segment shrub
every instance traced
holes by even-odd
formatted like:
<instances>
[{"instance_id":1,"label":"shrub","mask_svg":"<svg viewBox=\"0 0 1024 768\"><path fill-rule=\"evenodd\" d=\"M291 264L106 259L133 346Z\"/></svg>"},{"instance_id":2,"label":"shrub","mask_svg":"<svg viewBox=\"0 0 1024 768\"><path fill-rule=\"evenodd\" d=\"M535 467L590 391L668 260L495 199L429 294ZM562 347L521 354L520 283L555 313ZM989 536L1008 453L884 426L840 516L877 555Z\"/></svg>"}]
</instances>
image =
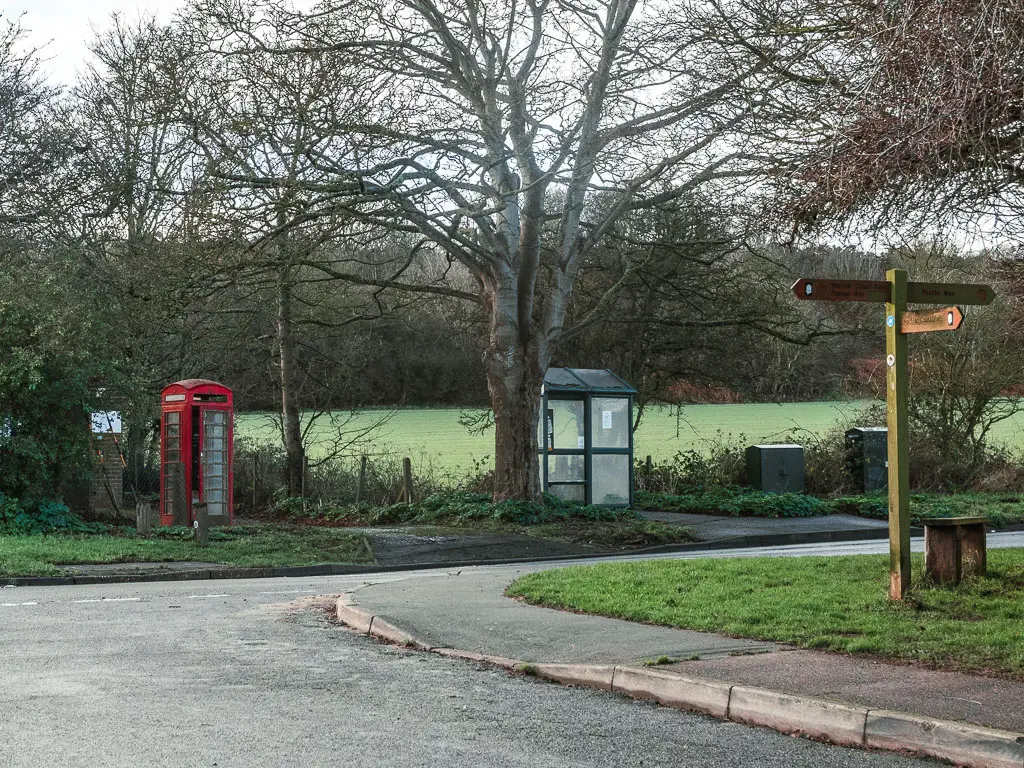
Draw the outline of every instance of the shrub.
<instances>
[{"instance_id":1,"label":"shrub","mask_svg":"<svg viewBox=\"0 0 1024 768\"><path fill-rule=\"evenodd\" d=\"M366 504L341 505L324 502L302 505L302 499L283 499L274 507L277 514L288 517L307 517L346 525L431 524L447 523L452 524L489 520L526 525L573 521L608 521L637 518L636 513L628 509L583 505L566 502L552 495L546 495L541 503L513 500L492 503L490 494L463 491L433 493L421 502L412 504L400 503L377 506Z\"/></svg>"},{"instance_id":2,"label":"shrub","mask_svg":"<svg viewBox=\"0 0 1024 768\"><path fill-rule=\"evenodd\" d=\"M71 512L64 503L50 499L45 499L29 504L12 497L6 496L0 491L0 533L20 535L29 534L41 534L57 532L93 532L106 526L86 523L77 515Z\"/></svg>"},{"instance_id":3,"label":"shrub","mask_svg":"<svg viewBox=\"0 0 1024 768\"><path fill-rule=\"evenodd\" d=\"M635 490L668 494L678 494L688 490L717 486L738 485L746 482L745 448L725 442L723 435L719 431L714 439L706 441L706 449L702 451L692 449L678 452L670 459L649 463L645 460L637 461L634 470ZM741 444L743 437L737 438Z\"/></svg>"},{"instance_id":4,"label":"shrub","mask_svg":"<svg viewBox=\"0 0 1024 768\"><path fill-rule=\"evenodd\" d=\"M646 510L681 512L701 514L726 514L732 516L767 517L805 517L831 514L831 504L814 496L794 493L774 494L764 493L748 487L730 486L728 487L703 489L680 495L654 494L645 492L638 495L637 506Z\"/></svg>"}]
</instances>

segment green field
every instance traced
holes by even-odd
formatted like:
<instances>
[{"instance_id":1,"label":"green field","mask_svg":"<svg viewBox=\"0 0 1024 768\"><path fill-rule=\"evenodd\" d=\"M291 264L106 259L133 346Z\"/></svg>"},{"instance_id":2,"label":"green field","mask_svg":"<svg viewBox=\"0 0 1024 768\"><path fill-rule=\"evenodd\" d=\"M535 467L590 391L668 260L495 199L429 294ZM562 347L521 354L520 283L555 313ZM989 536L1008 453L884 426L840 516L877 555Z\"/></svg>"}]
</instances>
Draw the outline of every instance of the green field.
<instances>
[{"instance_id":1,"label":"green field","mask_svg":"<svg viewBox=\"0 0 1024 768\"><path fill-rule=\"evenodd\" d=\"M651 454L656 460L669 458L677 452L692 449L700 450L721 439L729 443L754 443L775 441L797 429L819 434L838 424L847 426L868 403L861 401L769 404L692 405L684 407L678 418L674 410L665 406L649 407L635 436L635 455L641 457ZM456 472L470 469L474 461L487 462L493 455L493 431L473 435L458 423L462 409L409 409L399 410L359 448L352 451L374 455L389 454L412 457L418 466L429 465L440 471ZM267 414L254 413L237 415L236 436L269 441L277 439L277 431ZM1017 448L1023 447L1024 413L993 428L995 439ZM368 410L357 414L345 427L350 431L359 430L379 420L388 411Z\"/></svg>"}]
</instances>

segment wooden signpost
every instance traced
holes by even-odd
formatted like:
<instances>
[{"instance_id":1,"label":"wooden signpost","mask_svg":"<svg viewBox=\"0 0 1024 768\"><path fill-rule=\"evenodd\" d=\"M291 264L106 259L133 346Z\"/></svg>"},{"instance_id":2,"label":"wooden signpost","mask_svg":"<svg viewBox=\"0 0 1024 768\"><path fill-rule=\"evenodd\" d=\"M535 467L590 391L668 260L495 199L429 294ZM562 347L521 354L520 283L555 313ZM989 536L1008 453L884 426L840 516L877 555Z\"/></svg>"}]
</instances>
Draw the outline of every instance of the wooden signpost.
<instances>
[{"instance_id":1,"label":"wooden signpost","mask_svg":"<svg viewBox=\"0 0 1024 768\"><path fill-rule=\"evenodd\" d=\"M956 305L937 310L907 310L907 303L940 304L987 305L996 297L992 287L985 285L908 282L906 270L888 270L885 281L862 281L801 278L792 287L795 296L802 300L845 301L886 303L886 401L887 405L890 568L890 597L896 601L904 598L911 584L909 500L909 473L907 427L907 335L912 333L955 330L962 325L963 313Z\"/></svg>"}]
</instances>

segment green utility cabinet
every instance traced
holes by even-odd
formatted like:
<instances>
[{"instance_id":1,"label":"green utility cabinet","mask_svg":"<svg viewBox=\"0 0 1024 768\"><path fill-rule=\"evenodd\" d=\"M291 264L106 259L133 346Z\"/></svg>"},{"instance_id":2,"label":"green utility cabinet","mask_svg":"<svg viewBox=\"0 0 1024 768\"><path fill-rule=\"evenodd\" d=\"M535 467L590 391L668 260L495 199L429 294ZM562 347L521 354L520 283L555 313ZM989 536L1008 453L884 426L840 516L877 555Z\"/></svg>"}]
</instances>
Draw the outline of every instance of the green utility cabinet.
<instances>
[{"instance_id":1,"label":"green utility cabinet","mask_svg":"<svg viewBox=\"0 0 1024 768\"><path fill-rule=\"evenodd\" d=\"M746 451L747 480L750 485L759 490L771 493L804 492L804 450L802 446L793 444L750 445Z\"/></svg>"}]
</instances>

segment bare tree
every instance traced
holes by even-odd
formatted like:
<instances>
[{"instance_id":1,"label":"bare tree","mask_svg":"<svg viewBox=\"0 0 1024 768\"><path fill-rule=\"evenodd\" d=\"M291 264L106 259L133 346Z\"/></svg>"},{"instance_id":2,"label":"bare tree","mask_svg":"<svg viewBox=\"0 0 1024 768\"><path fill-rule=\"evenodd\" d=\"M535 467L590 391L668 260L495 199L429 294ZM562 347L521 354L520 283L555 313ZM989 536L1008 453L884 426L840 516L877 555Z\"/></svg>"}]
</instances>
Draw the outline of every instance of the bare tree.
<instances>
[{"instance_id":1,"label":"bare tree","mask_svg":"<svg viewBox=\"0 0 1024 768\"><path fill-rule=\"evenodd\" d=\"M335 99L357 107L339 121L316 110L301 117L335 140L307 156L327 180L290 182L308 192L304 217L347 215L368 227L396 230L417 238L408 258L380 286L441 293L481 304L489 320L489 340L484 362L496 426L496 499L540 497L535 434L542 377L567 331L567 310L586 258L622 216L677 199L713 184L721 195L736 181L750 178L762 156L739 129L771 95L776 77L756 55L717 57L696 17L696 2L657 8L630 0L606 0L580 5L562 0L507 0L497 3L412 0L325 2L303 14L278 5L216 0L198 3L190 12L216 22L205 43L226 58L260 50L284 58L340 61L353 74ZM422 280L429 263L450 265L441 284Z\"/></svg>"},{"instance_id":2,"label":"bare tree","mask_svg":"<svg viewBox=\"0 0 1024 768\"><path fill-rule=\"evenodd\" d=\"M335 432L329 457L355 445L379 424L352 433L349 420L329 413L330 397L315 403L313 389L321 394L329 388L313 368L323 365L323 350L314 348L303 334L314 328L321 336L339 333L356 322L385 315L391 307L382 297L354 291L346 283L359 282L358 258L342 242L347 234L345 215L307 216L311 190L331 183L315 159L329 152L335 137L320 130L322 123L334 124L351 118L351 106L337 97L345 93L349 71L335 57L285 57L258 50L234 56L217 56L184 34L176 51L184 65L170 59L164 63L174 79L169 90L177 95L177 122L189 129L194 147L203 156L207 169L199 185L211 202L211 216L206 222L227 246L216 266L220 278L238 286L247 286L256 297L270 295L275 306L276 379L281 403L278 423L286 456L288 490L293 496L301 493L307 446L315 424L329 421ZM275 29L277 46L287 40L287 30ZM346 273L344 265L355 261L358 268ZM329 306L334 314L316 310ZM312 408L304 417L300 407Z\"/></svg>"},{"instance_id":3,"label":"bare tree","mask_svg":"<svg viewBox=\"0 0 1024 768\"><path fill-rule=\"evenodd\" d=\"M66 115L59 100L59 90L46 82L40 70L40 52L26 45L20 25L0 15L0 229L0 233L26 232L28 228L52 217L56 207L53 203L54 189L61 170L75 152Z\"/></svg>"},{"instance_id":4,"label":"bare tree","mask_svg":"<svg viewBox=\"0 0 1024 768\"><path fill-rule=\"evenodd\" d=\"M1020 187L1024 157L1024 33L1024 6L1014 0L956 0L938 3L926 0L898 0L894 2L846 4L832 15L832 27L819 62L826 68L831 82L831 114L795 176L802 196L797 212L804 223L859 212L880 216L886 225L903 224L908 217L921 222L969 221L985 215L999 217L1016 234L1022 210Z\"/></svg>"}]
</instances>

